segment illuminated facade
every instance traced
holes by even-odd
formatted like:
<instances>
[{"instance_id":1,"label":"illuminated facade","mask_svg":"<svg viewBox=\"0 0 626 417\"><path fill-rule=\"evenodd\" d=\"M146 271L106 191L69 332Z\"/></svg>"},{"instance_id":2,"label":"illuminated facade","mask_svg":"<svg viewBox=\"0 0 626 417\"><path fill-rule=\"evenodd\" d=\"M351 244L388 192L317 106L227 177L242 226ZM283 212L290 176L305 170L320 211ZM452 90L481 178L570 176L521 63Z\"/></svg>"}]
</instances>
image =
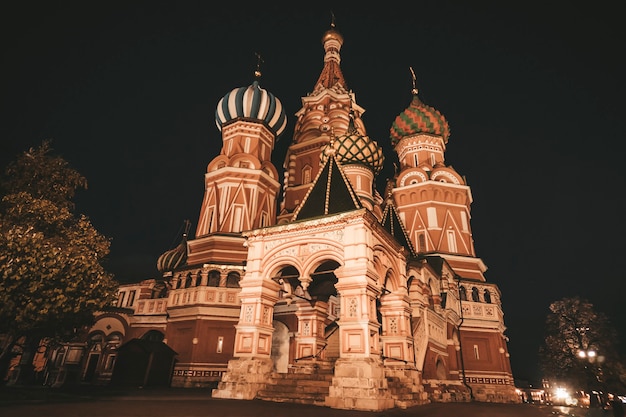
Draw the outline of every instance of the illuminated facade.
<instances>
[{"instance_id":1,"label":"illuminated facade","mask_svg":"<svg viewBox=\"0 0 626 417\"><path fill-rule=\"evenodd\" d=\"M180 245L158 258L162 278L120 287L119 308L127 308L127 315L103 314L91 333L106 341L114 328L125 341L148 338L168 345L176 354L170 385L180 387L207 387L214 397L302 402L344 409L377 410L416 405L432 401L469 401L518 402L510 366L499 288L485 279L486 266L475 253L470 222L471 191L464 178L444 162L450 131L447 121L439 111L421 102L414 84L412 102L391 123L390 140L399 162L382 195L376 189L376 179L386 161L380 145L368 137L356 95L348 88L340 67L343 37L333 26L323 35L324 65L311 93L304 95L280 175L271 158L277 139L285 134L286 114L279 99L259 86L260 72L250 86L231 90L218 104L215 119L223 141L221 153L207 164L204 195L194 238L184 235ZM90 362L112 363L103 356Z\"/></svg>"}]
</instances>

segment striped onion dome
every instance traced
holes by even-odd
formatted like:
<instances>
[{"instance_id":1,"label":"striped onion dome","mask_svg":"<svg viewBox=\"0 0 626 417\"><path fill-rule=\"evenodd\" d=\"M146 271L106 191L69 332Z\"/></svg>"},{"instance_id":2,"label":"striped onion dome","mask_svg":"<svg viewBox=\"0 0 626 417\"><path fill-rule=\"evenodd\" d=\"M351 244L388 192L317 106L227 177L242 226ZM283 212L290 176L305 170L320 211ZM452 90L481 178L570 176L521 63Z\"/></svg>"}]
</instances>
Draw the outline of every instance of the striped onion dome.
<instances>
[{"instance_id":1,"label":"striped onion dome","mask_svg":"<svg viewBox=\"0 0 626 417\"><path fill-rule=\"evenodd\" d=\"M157 263L157 270L162 273L170 272L181 266L185 264L187 259L187 252L186 239L183 239L181 243L176 247L164 253L158 258Z\"/></svg>"},{"instance_id":2,"label":"striped onion dome","mask_svg":"<svg viewBox=\"0 0 626 417\"><path fill-rule=\"evenodd\" d=\"M384 157L383 152L376 142L372 140L366 135L362 135L356 128L353 117L351 114L348 128L345 134L339 136L324 147L334 147L334 152L322 151L320 157L323 164L330 154L334 153L338 162L343 165L352 164L360 164L368 167L377 175L383 168Z\"/></svg>"},{"instance_id":3,"label":"striped onion dome","mask_svg":"<svg viewBox=\"0 0 626 417\"><path fill-rule=\"evenodd\" d=\"M287 123L286 115L283 107L279 99L269 92L259 86L258 80L255 80L250 86L246 87L237 88L226 94L218 103L215 114L217 127L221 131L223 125L235 119L242 118L255 119L264 122L277 137L284 131Z\"/></svg>"},{"instance_id":4,"label":"striped onion dome","mask_svg":"<svg viewBox=\"0 0 626 417\"><path fill-rule=\"evenodd\" d=\"M390 132L391 143L394 147L403 137L411 136L422 133L431 134L443 137L445 143L447 143L450 133L449 125L443 115L437 110L421 102L417 95L417 91L413 90L413 98L408 108L398 115L392 125Z\"/></svg>"}]
</instances>

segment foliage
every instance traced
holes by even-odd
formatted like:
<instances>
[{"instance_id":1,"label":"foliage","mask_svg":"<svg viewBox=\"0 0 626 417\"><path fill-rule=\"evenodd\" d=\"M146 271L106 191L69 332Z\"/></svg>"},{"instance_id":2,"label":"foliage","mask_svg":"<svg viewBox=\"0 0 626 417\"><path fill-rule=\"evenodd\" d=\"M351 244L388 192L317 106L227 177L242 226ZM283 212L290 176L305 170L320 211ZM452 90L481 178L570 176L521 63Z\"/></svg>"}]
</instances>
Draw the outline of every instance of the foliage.
<instances>
[{"instance_id":1,"label":"foliage","mask_svg":"<svg viewBox=\"0 0 626 417\"><path fill-rule=\"evenodd\" d=\"M66 341L78 330L93 323L94 313L113 302L117 285L111 274L105 271L101 263L109 253L110 243L108 239L97 232L86 216L73 214L74 205L72 200L78 188L87 188L87 180L60 157L51 155L50 142L44 141L40 147L30 149L9 165L1 182L3 193L0 203L0 332L17 339L22 336L33 337L52 337Z\"/></svg>"},{"instance_id":2,"label":"foliage","mask_svg":"<svg viewBox=\"0 0 626 417\"><path fill-rule=\"evenodd\" d=\"M551 379L566 381L586 390L595 389L608 389L621 392L626 386L623 385L623 367L618 354L617 344L617 333L604 314L595 310L593 304L579 297L572 297L553 302L549 307L550 311L546 318L545 337L539 352L540 364L545 376Z\"/></svg>"}]
</instances>

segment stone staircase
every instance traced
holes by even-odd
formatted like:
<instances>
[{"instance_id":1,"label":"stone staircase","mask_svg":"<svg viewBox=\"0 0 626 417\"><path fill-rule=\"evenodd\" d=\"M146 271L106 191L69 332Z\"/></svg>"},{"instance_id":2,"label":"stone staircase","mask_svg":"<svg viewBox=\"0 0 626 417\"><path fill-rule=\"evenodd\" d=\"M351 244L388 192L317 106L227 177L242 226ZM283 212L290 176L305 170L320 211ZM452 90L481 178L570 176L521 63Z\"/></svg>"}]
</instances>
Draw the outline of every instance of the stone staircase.
<instances>
[{"instance_id":1,"label":"stone staircase","mask_svg":"<svg viewBox=\"0 0 626 417\"><path fill-rule=\"evenodd\" d=\"M399 368L395 369L386 369L386 375L387 385L393 399L396 407L403 409L417 405L422 405L430 402L428 396L419 380L419 376L416 370Z\"/></svg>"},{"instance_id":2,"label":"stone staircase","mask_svg":"<svg viewBox=\"0 0 626 417\"><path fill-rule=\"evenodd\" d=\"M285 402L321 406L325 406L325 399L329 394L329 388L331 384L333 376L333 372L332 368L323 368L314 367L310 368L290 368L288 373L272 373L271 376L264 389L258 392L256 399L277 402Z\"/></svg>"},{"instance_id":3,"label":"stone staircase","mask_svg":"<svg viewBox=\"0 0 626 417\"><path fill-rule=\"evenodd\" d=\"M433 402L467 402L471 401L471 393L467 387L456 381L452 382L448 380L447 384L446 381L424 381L424 389L427 394L430 401Z\"/></svg>"}]
</instances>

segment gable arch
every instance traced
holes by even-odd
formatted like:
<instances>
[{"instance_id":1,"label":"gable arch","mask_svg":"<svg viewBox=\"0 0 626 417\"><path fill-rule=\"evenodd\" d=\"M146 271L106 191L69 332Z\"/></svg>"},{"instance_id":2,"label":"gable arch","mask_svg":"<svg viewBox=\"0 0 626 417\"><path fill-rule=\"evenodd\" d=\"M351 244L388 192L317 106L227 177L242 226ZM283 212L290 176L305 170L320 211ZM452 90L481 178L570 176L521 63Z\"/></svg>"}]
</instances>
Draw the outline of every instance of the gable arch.
<instances>
[{"instance_id":1,"label":"gable arch","mask_svg":"<svg viewBox=\"0 0 626 417\"><path fill-rule=\"evenodd\" d=\"M293 257L287 257L280 259L274 259L270 263L263 265L263 270L268 271L267 275L264 276L264 278L273 279L287 275L294 275L301 276L302 266L300 262L297 258Z\"/></svg>"},{"instance_id":2,"label":"gable arch","mask_svg":"<svg viewBox=\"0 0 626 417\"><path fill-rule=\"evenodd\" d=\"M310 281L308 284L308 292L311 297L317 300L326 301L332 296L337 296L337 291L335 285L338 281L334 271L343 265L335 259L318 259L316 263L317 266L310 272L306 274Z\"/></svg>"},{"instance_id":3,"label":"gable arch","mask_svg":"<svg viewBox=\"0 0 626 417\"><path fill-rule=\"evenodd\" d=\"M289 298L293 294L297 292L299 287L301 288L300 280L301 274L300 270L293 264L284 261L271 269L272 273L267 277L278 284L280 293L281 294L280 298Z\"/></svg>"},{"instance_id":4,"label":"gable arch","mask_svg":"<svg viewBox=\"0 0 626 417\"><path fill-rule=\"evenodd\" d=\"M386 248L381 246L374 247L373 263L378 277L380 288L390 292L395 292L399 290L406 291L407 287L406 282L406 276L400 272L404 270L404 266L401 259L396 256Z\"/></svg>"}]
</instances>

